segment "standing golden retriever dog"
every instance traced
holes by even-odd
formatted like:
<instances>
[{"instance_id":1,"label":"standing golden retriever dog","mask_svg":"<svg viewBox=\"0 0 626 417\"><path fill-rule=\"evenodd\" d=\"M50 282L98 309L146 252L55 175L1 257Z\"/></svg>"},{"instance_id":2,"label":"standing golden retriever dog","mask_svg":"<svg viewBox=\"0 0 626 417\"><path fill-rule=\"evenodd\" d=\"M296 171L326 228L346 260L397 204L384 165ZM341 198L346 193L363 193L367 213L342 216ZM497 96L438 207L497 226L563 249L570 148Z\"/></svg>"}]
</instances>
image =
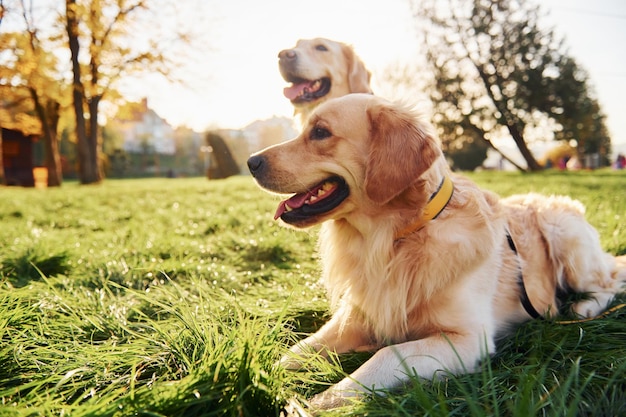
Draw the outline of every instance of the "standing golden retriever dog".
<instances>
[{"instance_id":1,"label":"standing golden retriever dog","mask_svg":"<svg viewBox=\"0 0 626 417\"><path fill-rule=\"evenodd\" d=\"M379 350L354 373L311 400L313 407L330 408L344 403L348 397L376 388L390 388L407 381L409 373L432 379L441 370L459 373L473 370L484 355L494 351L494 338L534 315L548 316L558 313L557 290L587 292L592 298L574 304L573 311L584 318L596 315L603 310L626 281L626 257L616 259L602 250L597 232L585 221L583 205L566 197L545 197L533 194L500 199L462 176L452 176L431 126L406 109L371 95L353 94L326 102L316 109L298 138L266 149L250 157L247 164L259 185L272 192L296 194L279 205L275 217L298 228L323 223L319 240L324 279L334 310L333 318L317 332L294 346L281 362L287 368L298 368L304 354L372 350Z\"/></svg>"},{"instance_id":2,"label":"standing golden retriever dog","mask_svg":"<svg viewBox=\"0 0 626 417\"><path fill-rule=\"evenodd\" d=\"M370 84L370 73L350 45L322 38L299 40L294 48L282 50L278 55L280 72L284 79L293 84L284 89L284 95L290 100L294 107L294 113L302 125L316 106L329 99L352 93L371 93Z\"/></svg>"}]
</instances>

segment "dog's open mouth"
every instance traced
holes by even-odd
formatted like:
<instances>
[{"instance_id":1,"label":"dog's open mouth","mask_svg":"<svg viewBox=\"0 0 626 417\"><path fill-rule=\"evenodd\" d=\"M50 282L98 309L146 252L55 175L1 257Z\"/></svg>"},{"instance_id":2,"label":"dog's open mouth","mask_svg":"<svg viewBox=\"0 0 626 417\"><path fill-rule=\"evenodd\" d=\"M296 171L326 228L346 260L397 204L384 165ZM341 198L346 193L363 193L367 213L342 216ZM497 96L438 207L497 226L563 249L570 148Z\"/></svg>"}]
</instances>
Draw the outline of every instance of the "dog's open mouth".
<instances>
[{"instance_id":1,"label":"dog's open mouth","mask_svg":"<svg viewBox=\"0 0 626 417\"><path fill-rule=\"evenodd\" d=\"M300 79L288 80L292 82L292 85L284 89L284 95L294 103L309 102L320 98L329 93L331 86L331 82L329 78L326 77L312 81Z\"/></svg>"},{"instance_id":2,"label":"dog's open mouth","mask_svg":"<svg viewBox=\"0 0 626 417\"><path fill-rule=\"evenodd\" d=\"M349 196L349 188L343 179L339 177L331 177L306 192L296 194L290 198L280 203L274 217L276 219L280 218L287 223L292 224L301 223L311 219L311 218L330 211L340 205Z\"/></svg>"}]
</instances>

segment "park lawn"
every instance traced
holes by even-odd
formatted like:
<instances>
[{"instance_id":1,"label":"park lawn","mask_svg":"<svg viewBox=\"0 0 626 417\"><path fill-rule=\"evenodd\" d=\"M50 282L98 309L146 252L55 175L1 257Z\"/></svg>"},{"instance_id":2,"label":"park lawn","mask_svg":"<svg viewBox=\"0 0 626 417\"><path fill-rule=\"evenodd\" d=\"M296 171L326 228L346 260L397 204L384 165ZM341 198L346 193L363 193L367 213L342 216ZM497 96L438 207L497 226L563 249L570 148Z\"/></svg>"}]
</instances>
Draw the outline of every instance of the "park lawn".
<instances>
[{"instance_id":1,"label":"park lawn","mask_svg":"<svg viewBox=\"0 0 626 417\"><path fill-rule=\"evenodd\" d=\"M271 219L279 198L259 191L248 176L215 181L198 178L172 179L110 180L99 186L82 186L69 182L59 189L0 188L0 416L278 416L288 399L307 397L326 388L367 359L365 354L342 355L329 361L313 357L308 371L288 372L273 365L293 342L321 325L329 316L323 287L318 283L319 271L315 250L317 228L303 232L281 227ZM328 415L412 416L611 416L626 415L626 307L594 321L570 324L547 321L529 322L498 343L498 353L484 363L479 373L448 377L432 382L417 379L402 389L353 404ZM604 249L614 254L626 254L626 173L608 171L532 174L485 172L470 175L481 185L502 195L531 191L572 195L587 205L587 218L599 231ZM623 295L614 304L626 303Z\"/></svg>"}]
</instances>

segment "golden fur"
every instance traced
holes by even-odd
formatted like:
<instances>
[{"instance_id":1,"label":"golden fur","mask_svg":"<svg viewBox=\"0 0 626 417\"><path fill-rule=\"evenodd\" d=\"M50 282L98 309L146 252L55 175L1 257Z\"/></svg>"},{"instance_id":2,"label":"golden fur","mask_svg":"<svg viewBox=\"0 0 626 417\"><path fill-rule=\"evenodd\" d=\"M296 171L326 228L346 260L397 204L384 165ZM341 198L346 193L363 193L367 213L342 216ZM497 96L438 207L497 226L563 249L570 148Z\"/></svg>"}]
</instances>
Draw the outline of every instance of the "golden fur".
<instances>
[{"instance_id":1,"label":"golden fur","mask_svg":"<svg viewBox=\"0 0 626 417\"><path fill-rule=\"evenodd\" d=\"M502 199L449 170L432 127L409 110L371 95L353 94L325 102L314 111L301 135L292 140L266 149L250 157L248 164L259 185L275 193L299 193L276 213L297 228L323 223L318 240L324 279L334 310L333 318L316 333L294 346L281 363L288 368L299 368L302 355L312 350L324 353L374 349L378 352L354 373L311 401L318 408L331 408L344 402L346 398L372 388L396 387L410 372L429 379L443 369L454 372L471 371L485 354L494 351L495 338L521 322L531 319L520 302L519 267L534 308L545 316L558 314L557 289L589 293L594 298L574 304L574 311L585 318L599 314L622 287L626 277L626 259L622 256L618 270L614 257L602 251L597 232L585 221L583 205L567 197L548 197L532 194ZM452 176L454 187L452 198L440 215L406 237L397 240L396 233L421 215L424 207L444 176ZM350 192L344 200L337 196L342 178ZM330 210L314 209L322 199L333 202ZM508 246L507 230L517 246L517 254ZM317 191L325 181L330 192ZM320 194L318 201L309 197Z\"/></svg>"},{"instance_id":2,"label":"golden fur","mask_svg":"<svg viewBox=\"0 0 626 417\"><path fill-rule=\"evenodd\" d=\"M352 93L371 93L370 82L370 73L352 47L344 43L322 38L298 40L294 48L282 50L279 54L279 69L284 79L292 84L292 87L285 88L285 94L291 101L294 106L294 113L302 124L316 106L329 99ZM324 79L328 84L328 92L320 97L313 95L305 99L301 96L297 98L291 97L288 91L302 91L303 86L298 89L295 85L305 85L315 81Z\"/></svg>"}]
</instances>

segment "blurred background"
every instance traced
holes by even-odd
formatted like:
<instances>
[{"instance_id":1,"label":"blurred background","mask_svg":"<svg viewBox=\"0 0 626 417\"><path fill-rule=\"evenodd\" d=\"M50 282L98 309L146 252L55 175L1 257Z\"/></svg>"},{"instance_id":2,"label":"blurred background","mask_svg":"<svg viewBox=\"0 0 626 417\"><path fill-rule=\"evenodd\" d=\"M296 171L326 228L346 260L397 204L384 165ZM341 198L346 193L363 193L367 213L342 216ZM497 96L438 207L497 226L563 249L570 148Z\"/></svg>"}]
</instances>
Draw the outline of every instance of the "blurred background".
<instances>
[{"instance_id":1,"label":"blurred background","mask_svg":"<svg viewBox=\"0 0 626 417\"><path fill-rule=\"evenodd\" d=\"M545 0L540 2L515 0L389 0L385 2L362 0L299 2L283 0L254 1L76 0L0 0L0 126L2 130L0 182L10 185L60 186L64 179L78 179L82 184L99 183L104 177L179 176L206 175L213 179L246 172L245 161L250 152L297 135L290 102L281 93L286 84L278 72L277 54L301 38L325 37L352 45L371 72L374 94L417 105L435 122L451 165L458 170L491 169L519 170L620 168L618 158L626 152L626 122L623 98L626 94L626 3L620 0Z\"/></svg>"}]
</instances>

